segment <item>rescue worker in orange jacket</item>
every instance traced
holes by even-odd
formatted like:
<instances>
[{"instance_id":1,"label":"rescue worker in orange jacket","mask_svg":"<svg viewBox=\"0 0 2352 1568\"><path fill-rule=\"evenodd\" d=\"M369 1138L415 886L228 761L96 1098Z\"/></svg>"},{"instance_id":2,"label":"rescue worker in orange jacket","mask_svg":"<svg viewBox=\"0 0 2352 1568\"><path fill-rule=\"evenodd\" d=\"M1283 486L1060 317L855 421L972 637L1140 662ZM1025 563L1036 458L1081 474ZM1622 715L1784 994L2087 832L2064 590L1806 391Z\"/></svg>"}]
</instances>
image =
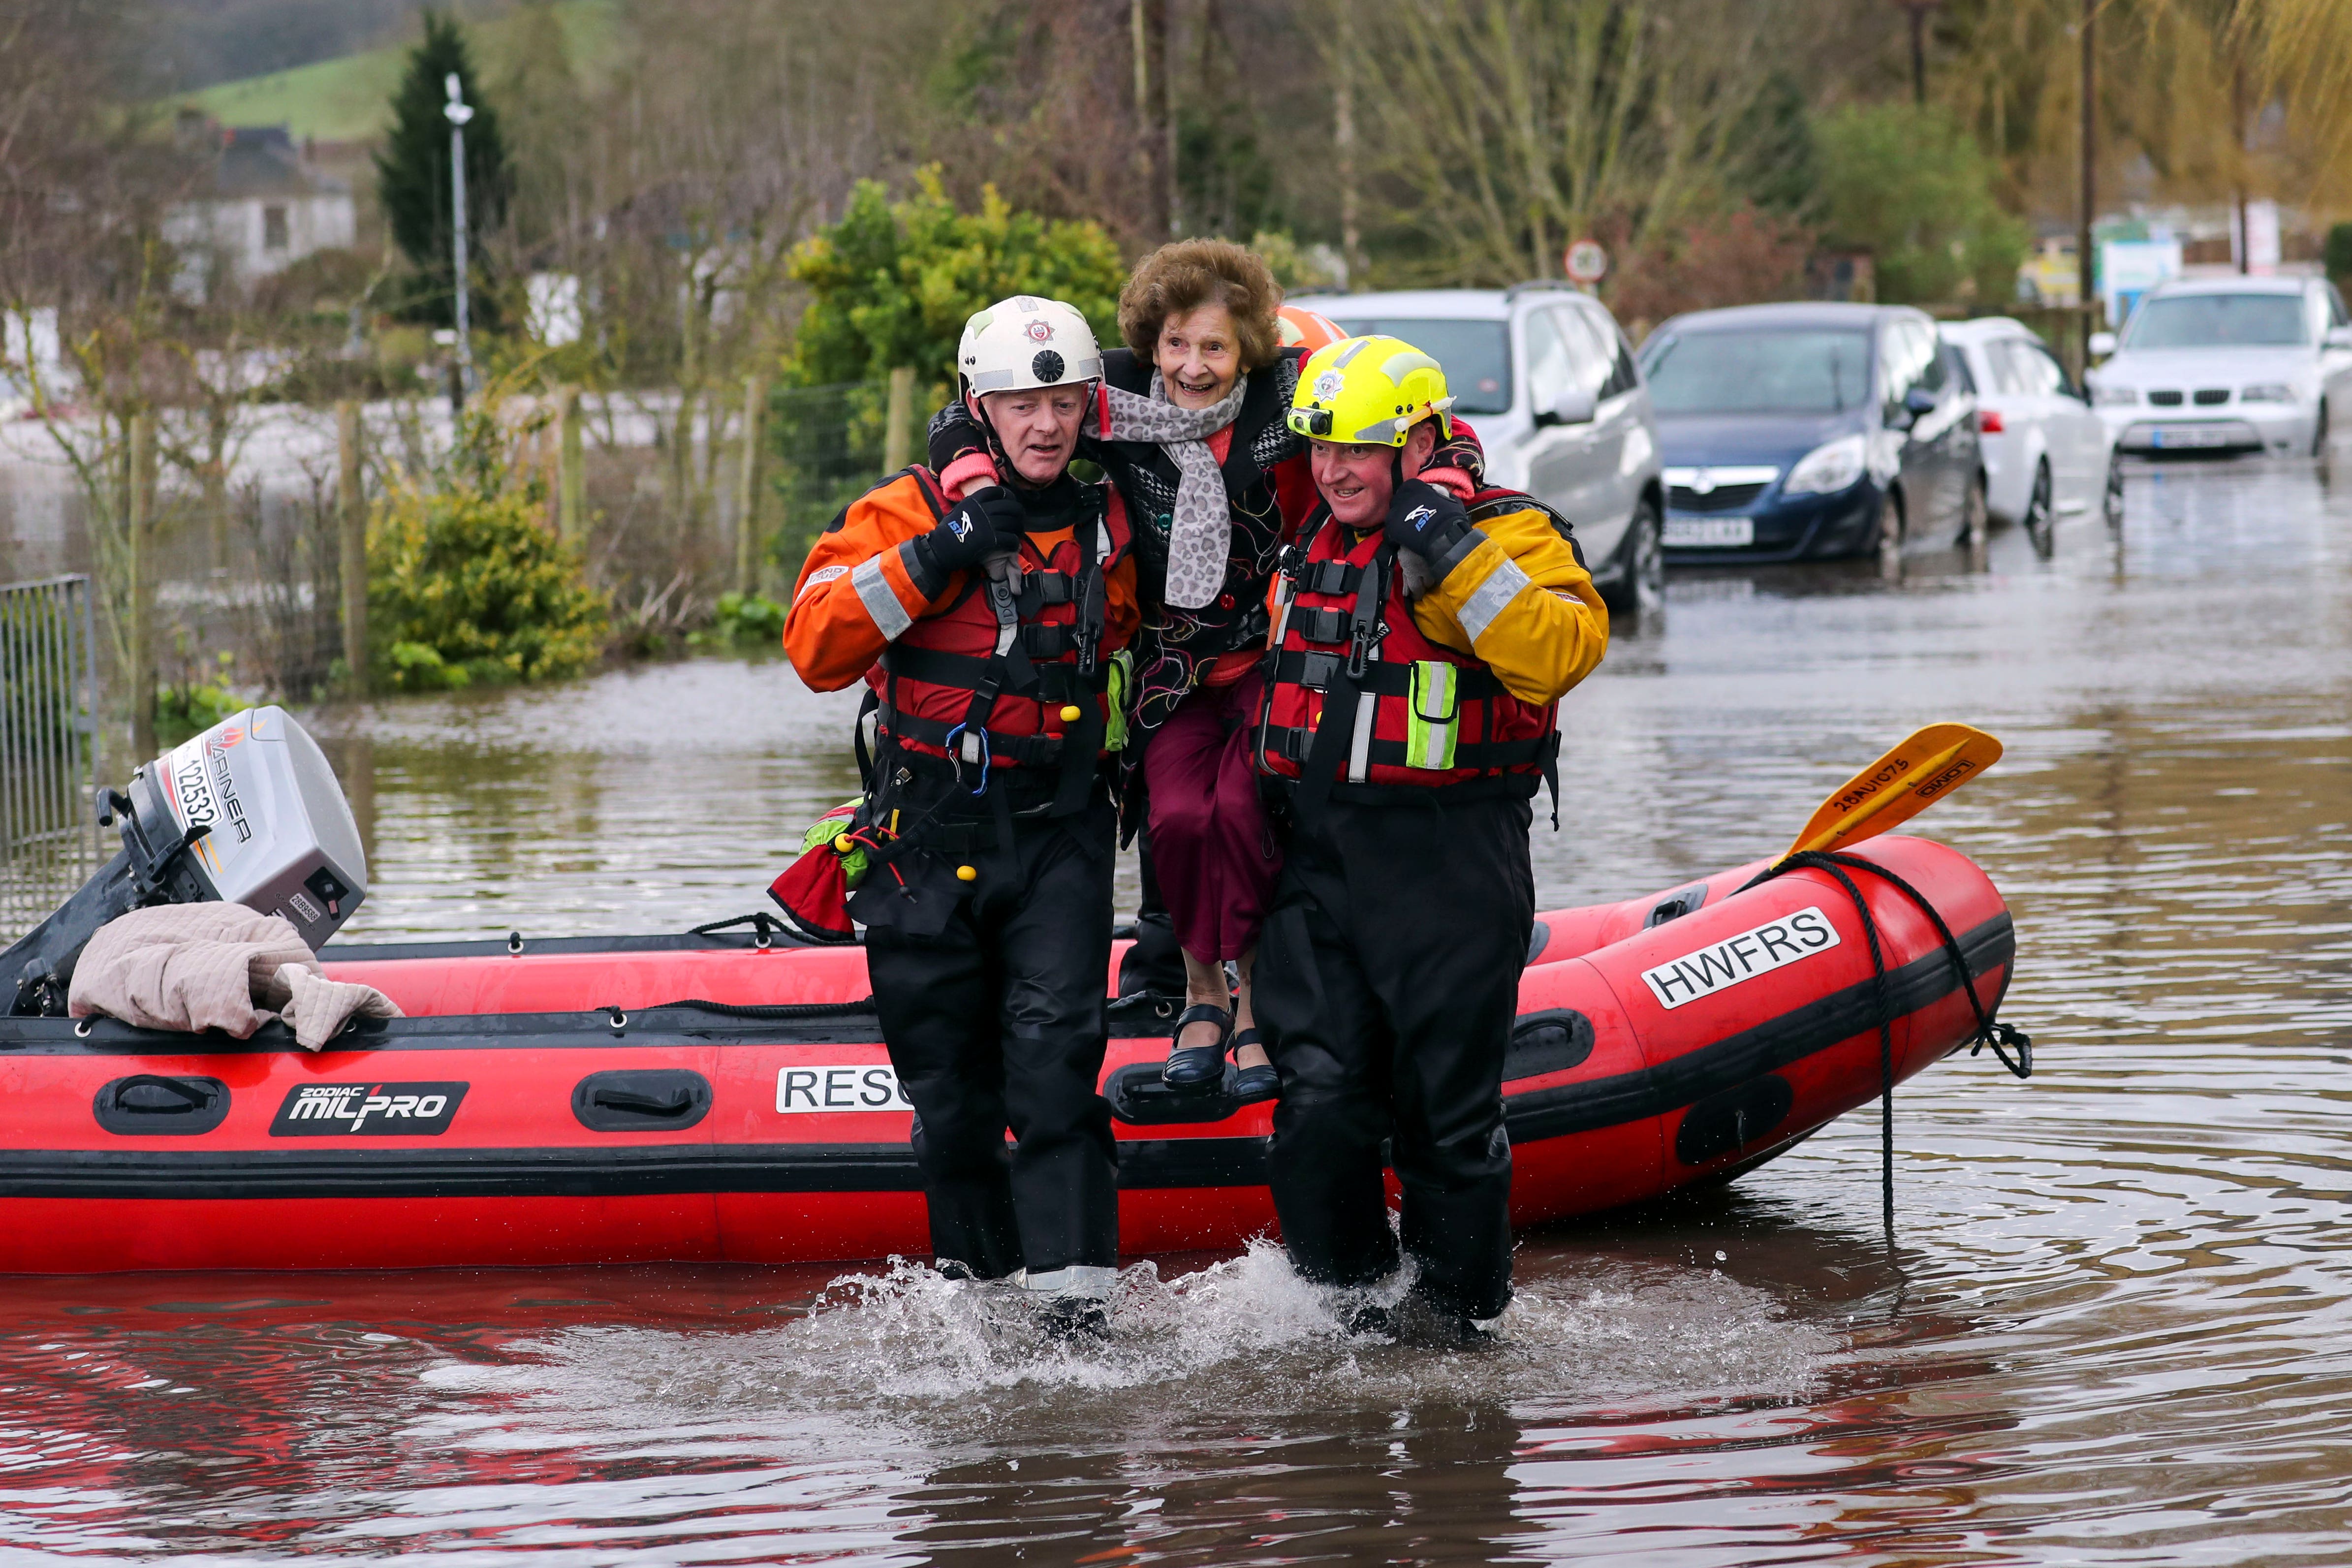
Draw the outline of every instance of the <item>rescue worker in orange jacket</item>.
<instances>
[{"instance_id":1,"label":"rescue worker in orange jacket","mask_svg":"<svg viewBox=\"0 0 2352 1568\"><path fill-rule=\"evenodd\" d=\"M1050 1326L1099 1328L1117 1263L1116 1160L1108 1107L1096 1091L1106 1047L1115 816L1103 775L1108 731L1119 710L1112 673L1139 618L1125 510L1109 484L1079 482L1067 470L1102 365L1092 330L1068 304L1024 295L973 315L958 349L961 385L1009 479L950 504L928 469L913 466L851 504L814 545L797 583L783 642L801 678L819 690L868 682L858 742L866 795L856 816L871 861L847 907L863 924L877 1007L894 1068L916 1111L915 1149L924 1181L934 1251L943 1268L987 1280L1015 1276L1045 1301Z\"/></svg>"},{"instance_id":2,"label":"rescue worker in orange jacket","mask_svg":"<svg viewBox=\"0 0 2352 1568\"><path fill-rule=\"evenodd\" d=\"M1381 1146L1386 1139L1402 1194L1402 1242L1418 1269L1402 1313L1360 1311L1357 1324L1452 1344L1478 1339L1510 1300L1509 1143L1501 1109L1502 1072L1535 906L1528 837L1538 785L1557 780L1557 700L1597 667L1608 644L1608 616L1562 520L1524 494L1486 489L1466 503L1418 478L1447 430L1452 400L1437 362L1393 337L1369 335L1323 347L1302 368L1287 419L1309 441L1320 501L1276 583L1275 628L1255 749L1259 771L1290 783L1285 868L1266 919L1257 969L1258 1013L1283 1085L1269 1150L1270 1181L1287 1249L1304 1276L1333 1286L1367 1286L1398 1268L1400 1244L1388 1221Z\"/></svg>"}]
</instances>

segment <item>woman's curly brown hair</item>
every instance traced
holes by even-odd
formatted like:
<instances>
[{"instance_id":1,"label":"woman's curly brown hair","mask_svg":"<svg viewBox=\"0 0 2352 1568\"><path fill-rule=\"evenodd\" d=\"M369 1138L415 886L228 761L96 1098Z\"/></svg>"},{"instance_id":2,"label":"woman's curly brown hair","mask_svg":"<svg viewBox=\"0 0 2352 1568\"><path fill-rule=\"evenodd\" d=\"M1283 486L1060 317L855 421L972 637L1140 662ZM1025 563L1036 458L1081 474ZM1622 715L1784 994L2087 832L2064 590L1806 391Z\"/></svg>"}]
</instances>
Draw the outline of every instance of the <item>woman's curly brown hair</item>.
<instances>
[{"instance_id":1,"label":"woman's curly brown hair","mask_svg":"<svg viewBox=\"0 0 2352 1568\"><path fill-rule=\"evenodd\" d=\"M1156 362L1156 342L1164 322L1211 303L1222 303L1233 316L1242 373L1246 374L1272 363L1279 352L1280 338L1276 314L1283 293L1263 259L1242 246L1217 239L1189 239L1167 243L1139 261L1122 292L1118 309L1119 326L1129 346L1148 364Z\"/></svg>"}]
</instances>

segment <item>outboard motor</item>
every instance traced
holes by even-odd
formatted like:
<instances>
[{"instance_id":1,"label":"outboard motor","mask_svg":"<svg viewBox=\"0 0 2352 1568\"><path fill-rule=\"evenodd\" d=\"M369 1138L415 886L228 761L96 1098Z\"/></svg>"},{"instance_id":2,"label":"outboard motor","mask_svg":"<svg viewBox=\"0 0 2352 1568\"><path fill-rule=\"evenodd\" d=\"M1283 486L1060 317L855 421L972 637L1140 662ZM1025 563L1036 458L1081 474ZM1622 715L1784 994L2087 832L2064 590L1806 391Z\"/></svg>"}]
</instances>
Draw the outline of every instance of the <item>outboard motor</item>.
<instances>
[{"instance_id":1,"label":"outboard motor","mask_svg":"<svg viewBox=\"0 0 2352 1568\"><path fill-rule=\"evenodd\" d=\"M133 909L164 903L227 900L287 918L314 952L343 923L364 898L367 871L357 826L328 761L315 742L281 708L265 705L238 713L134 772L126 792L103 787L97 793L98 823L118 827L124 848L58 910L0 956L0 997L9 997L8 1015L64 1016L73 969L89 940L106 922Z\"/></svg>"}]
</instances>

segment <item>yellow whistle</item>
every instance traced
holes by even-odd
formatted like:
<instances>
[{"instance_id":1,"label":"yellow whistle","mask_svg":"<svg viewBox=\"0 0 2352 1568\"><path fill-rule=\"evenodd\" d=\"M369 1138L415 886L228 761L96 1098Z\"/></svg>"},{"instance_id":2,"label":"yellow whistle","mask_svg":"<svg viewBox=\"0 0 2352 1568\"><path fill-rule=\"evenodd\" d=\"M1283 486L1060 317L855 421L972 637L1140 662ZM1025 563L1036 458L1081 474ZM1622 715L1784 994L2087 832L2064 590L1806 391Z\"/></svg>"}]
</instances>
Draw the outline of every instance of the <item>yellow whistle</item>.
<instances>
[{"instance_id":1,"label":"yellow whistle","mask_svg":"<svg viewBox=\"0 0 2352 1568\"><path fill-rule=\"evenodd\" d=\"M960 880L967 882L976 881L978 875L976 866L963 865L957 868L956 875Z\"/></svg>"},{"instance_id":2,"label":"yellow whistle","mask_svg":"<svg viewBox=\"0 0 2352 1568\"><path fill-rule=\"evenodd\" d=\"M856 841L848 835L845 834L836 837L832 846L836 853L845 856L851 854L856 847Z\"/></svg>"},{"instance_id":3,"label":"yellow whistle","mask_svg":"<svg viewBox=\"0 0 2352 1568\"><path fill-rule=\"evenodd\" d=\"M1060 720L1066 724L1077 722L1082 716L1082 709L1076 704L1063 706L1060 711Z\"/></svg>"}]
</instances>

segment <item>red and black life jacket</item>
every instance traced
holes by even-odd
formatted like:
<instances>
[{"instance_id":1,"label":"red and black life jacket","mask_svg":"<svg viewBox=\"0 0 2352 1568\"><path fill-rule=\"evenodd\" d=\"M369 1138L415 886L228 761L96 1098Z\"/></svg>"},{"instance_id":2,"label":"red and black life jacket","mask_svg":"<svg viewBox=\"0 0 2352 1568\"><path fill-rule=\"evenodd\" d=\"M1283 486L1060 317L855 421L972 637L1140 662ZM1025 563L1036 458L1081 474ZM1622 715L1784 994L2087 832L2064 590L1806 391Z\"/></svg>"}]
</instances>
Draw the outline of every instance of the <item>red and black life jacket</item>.
<instances>
[{"instance_id":1,"label":"red and black life jacket","mask_svg":"<svg viewBox=\"0 0 2352 1568\"><path fill-rule=\"evenodd\" d=\"M1287 553L1278 583L1277 617L1254 762L1261 773L1301 781L1296 804L1309 812L1328 791L1371 800L1394 788L1447 788L1491 780L1476 793L1533 793L1538 781L1556 777L1557 703L1530 703L1510 694L1483 661L1428 639L1413 620L1396 548L1377 531L1358 539L1319 508L1300 544ZM1473 507L1473 521L1536 504L1514 492L1486 491Z\"/></svg>"},{"instance_id":2,"label":"red and black life jacket","mask_svg":"<svg viewBox=\"0 0 2352 1568\"><path fill-rule=\"evenodd\" d=\"M950 605L913 623L884 653L867 676L877 717L877 752L908 754L926 771L951 772L977 795L998 768L1030 776L1049 771L1090 780L1108 723L1109 657L1100 647L1108 604L1106 573L1129 548L1124 511L1105 485L1076 486L1081 502L1038 531L1068 528L1071 534L1045 553L1028 534L1001 575L971 571ZM929 473L910 468L936 518L949 510Z\"/></svg>"}]
</instances>

